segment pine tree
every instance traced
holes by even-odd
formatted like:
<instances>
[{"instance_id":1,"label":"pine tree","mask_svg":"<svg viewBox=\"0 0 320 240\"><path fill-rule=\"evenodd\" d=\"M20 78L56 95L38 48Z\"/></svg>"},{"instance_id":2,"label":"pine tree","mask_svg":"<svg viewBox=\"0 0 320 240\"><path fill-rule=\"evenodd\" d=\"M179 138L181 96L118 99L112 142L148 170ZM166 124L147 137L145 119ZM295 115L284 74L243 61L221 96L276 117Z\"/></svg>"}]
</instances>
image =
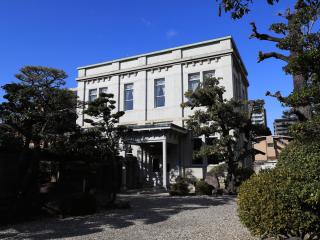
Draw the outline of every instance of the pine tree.
<instances>
[{"instance_id":1,"label":"pine tree","mask_svg":"<svg viewBox=\"0 0 320 240\"><path fill-rule=\"evenodd\" d=\"M251 123L247 109L243 102L224 98L225 89L223 86L219 86L219 79L215 78L206 78L203 82L195 91L188 91L185 95L189 100L181 106L188 107L195 110L194 114L187 119L187 125L195 137L204 135L206 139L210 137L214 137L214 141L209 144L203 145L197 154L198 155L204 157L212 156L227 164L226 190L232 193L236 192L235 186L236 172L240 162L243 162L251 154L250 145L250 129Z\"/></svg>"},{"instance_id":2,"label":"pine tree","mask_svg":"<svg viewBox=\"0 0 320 240\"><path fill-rule=\"evenodd\" d=\"M320 101L319 97L320 93L319 89L320 85L320 34L319 30L320 0L295 0L294 7L286 9L285 13L279 13L279 17L281 17L283 21L271 24L269 30L277 35L264 34L258 31L255 22L251 23L252 29L252 33L250 37L260 40L274 42L276 46L282 52L266 52L268 53L259 52L258 63L266 59L273 58L281 60L287 64L284 68L285 72L292 75L294 88L292 93L287 97L283 97L279 91L273 94L267 91L267 95L274 96L286 106L292 107L292 113L296 114L302 122L303 121L311 118L315 111L314 107L319 105ZM231 13L232 18L239 19L250 11L252 0L217 0L219 3L220 14L222 9ZM265 0L268 4L273 5L281 0ZM283 51L287 52L285 55Z\"/></svg>"}]
</instances>

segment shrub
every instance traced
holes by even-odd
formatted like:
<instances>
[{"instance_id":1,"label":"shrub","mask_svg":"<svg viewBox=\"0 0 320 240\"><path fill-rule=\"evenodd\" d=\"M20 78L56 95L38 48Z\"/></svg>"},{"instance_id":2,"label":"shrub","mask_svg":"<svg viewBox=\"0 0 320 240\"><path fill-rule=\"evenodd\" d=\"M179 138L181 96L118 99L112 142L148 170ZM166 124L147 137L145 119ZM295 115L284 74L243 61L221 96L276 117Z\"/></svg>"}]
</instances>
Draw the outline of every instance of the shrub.
<instances>
[{"instance_id":1,"label":"shrub","mask_svg":"<svg viewBox=\"0 0 320 240\"><path fill-rule=\"evenodd\" d=\"M236 185L237 187L241 185L241 184L247 180L254 174L254 170L251 168L238 168L235 173L236 177Z\"/></svg>"},{"instance_id":2,"label":"shrub","mask_svg":"<svg viewBox=\"0 0 320 240\"><path fill-rule=\"evenodd\" d=\"M0 128L0 152L9 153L7 152L15 153L21 151L23 148L23 139L16 136L12 133L4 130Z\"/></svg>"},{"instance_id":3,"label":"shrub","mask_svg":"<svg viewBox=\"0 0 320 240\"><path fill-rule=\"evenodd\" d=\"M60 208L63 215L64 216L74 216L92 214L96 212L97 210L97 205L95 197L93 195L85 193L76 193L78 194L73 194L64 198L61 203Z\"/></svg>"},{"instance_id":4,"label":"shrub","mask_svg":"<svg viewBox=\"0 0 320 240\"><path fill-rule=\"evenodd\" d=\"M189 185L188 179L180 177L178 177L176 181L176 183L172 184L170 188L169 194L172 196L181 196L188 195L190 191L188 187Z\"/></svg>"},{"instance_id":5,"label":"shrub","mask_svg":"<svg viewBox=\"0 0 320 240\"><path fill-rule=\"evenodd\" d=\"M281 154L278 164L274 170L266 171L252 177L241 185L238 197L238 211L241 222L255 235L270 237L291 236L299 237L302 239L318 239L320 236L320 178L319 174L320 170L320 143L314 142L309 142L303 143L294 142L287 147Z\"/></svg>"},{"instance_id":6,"label":"shrub","mask_svg":"<svg viewBox=\"0 0 320 240\"><path fill-rule=\"evenodd\" d=\"M199 180L197 183L196 181L195 190L196 195L212 195L212 190L213 192L214 187L210 185L203 180Z\"/></svg>"}]
</instances>

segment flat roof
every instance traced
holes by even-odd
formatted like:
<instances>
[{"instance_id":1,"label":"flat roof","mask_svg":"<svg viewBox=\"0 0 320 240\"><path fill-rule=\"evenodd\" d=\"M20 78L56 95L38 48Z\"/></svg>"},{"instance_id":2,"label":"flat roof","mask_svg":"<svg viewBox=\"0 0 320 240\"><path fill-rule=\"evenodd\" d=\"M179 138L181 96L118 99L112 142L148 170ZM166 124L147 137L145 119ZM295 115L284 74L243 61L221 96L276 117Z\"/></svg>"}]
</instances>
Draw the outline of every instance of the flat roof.
<instances>
[{"instance_id":1,"label":"flat roof","mask_svg":"<svg viewBox=\"0 0 320 240\"><path fill-rule=\"evenodd\" d=\"M248 72L247 71L239 53L235 43L231 35L223 37L212 39L195 43L191 44L184 45L176 47L160 50L142 54L132 56L128 57L111 60L94 64L82 66L77 68L77 70L89 68L96 67L103 65L114 63L114 62L125 61L132 59L134 59L145 56L150 56L168 52L171 51L187 48L190 48L195 46L204 45L212 43L229 39L231 39L233 46L233 47L241 62L246 72Z\"/></svg>"}]
</instances>

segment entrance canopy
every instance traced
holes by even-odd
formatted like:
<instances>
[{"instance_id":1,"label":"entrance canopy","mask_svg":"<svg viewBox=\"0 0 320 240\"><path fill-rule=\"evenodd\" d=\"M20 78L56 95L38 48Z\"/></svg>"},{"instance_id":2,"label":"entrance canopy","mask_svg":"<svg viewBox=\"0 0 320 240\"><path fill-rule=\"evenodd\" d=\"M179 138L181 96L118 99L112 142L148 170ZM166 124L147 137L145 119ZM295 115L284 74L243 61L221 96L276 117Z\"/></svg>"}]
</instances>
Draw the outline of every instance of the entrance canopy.
<instances>
[{"instance_id":1,"label":"entrance canopy","mask_svg":"<svg viewBox=\"0 0 320 240\"><path fill-rule=\"evenodd\" d=\"M188 130L184 128L171 123L164 123L162 124L158 124L138 125L128 126L128 128L132 130L128 132L125 137L124 142L128 144L135 144L137 145L145 143L154 142L160 142L165 139L167 143L179 144L179 137L187 134Z\"/></svg>"},{"instance_id":2,"label":"entrance canopy","mask_svg":"<svg viewBox=\"0 0 320 240\"><path fill-rule=\"evenodd\" d=\"M176 145L180 153L181 149L181 143L182 139L186 137L189 131L186 129L171 123L166 124L161 124L129 126L128 128L131 129L126 135L123 141L125 144L136 145L140 145L142 152L142 156L144 156L144 148L146 148L146 145L153 143L161 143L162 147L162 186L167 189L168 183L167 166L168 160L168 156L167 147L168 143ZM177 159L180 164L181 162L181 153L179 159ZM148 159L142 157L142 162Z\"/></svg>"}]
</instances>

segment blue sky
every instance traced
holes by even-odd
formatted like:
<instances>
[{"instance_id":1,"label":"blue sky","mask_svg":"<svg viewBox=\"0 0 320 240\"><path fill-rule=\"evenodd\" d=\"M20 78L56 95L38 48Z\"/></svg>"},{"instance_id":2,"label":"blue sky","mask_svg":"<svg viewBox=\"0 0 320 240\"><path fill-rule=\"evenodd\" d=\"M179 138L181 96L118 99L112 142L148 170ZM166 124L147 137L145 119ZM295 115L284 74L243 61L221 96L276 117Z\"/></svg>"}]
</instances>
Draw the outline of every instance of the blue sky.
<instances>
[{"instance_id":1,"label":"blue sky","mask_svg":"<svg viewBox=\"0 0 320 240\"><path fill-rule=\"evenodd\" d=\"M255 0L259 3L253 4L253 10L249 15L238 21L231 20L229 15L218 16L217 4L215 0L96 0L0 0L0 86L15 80L14 76L20 68L26 65L40 65L64 69L68 74L67 87L75 87L76 67L118 58L210 39L229 35L233 36L249 73L248 77L250 82L249 95L251 99L263 98L266 102L268 125L272 129L273 118L281 117L282 110L281 106L275 99L263 96L267 90L273 92L279 90L284 94L288 94L292 89L292 81L290 76L286 76L282 70L282 62L275 60L268 60L258 64L257 55L259 50L267 51L274 50L273 44L256 40L249 40L251 29L248 23L255 21L260 31L266 31L270 23L282 20L277 17L277 13L285 9L293 1L287 0L282 0L280 4L270 7L261 0ZM0 102L4 93L0 90Z\"/></svg>"}]
</instances>

